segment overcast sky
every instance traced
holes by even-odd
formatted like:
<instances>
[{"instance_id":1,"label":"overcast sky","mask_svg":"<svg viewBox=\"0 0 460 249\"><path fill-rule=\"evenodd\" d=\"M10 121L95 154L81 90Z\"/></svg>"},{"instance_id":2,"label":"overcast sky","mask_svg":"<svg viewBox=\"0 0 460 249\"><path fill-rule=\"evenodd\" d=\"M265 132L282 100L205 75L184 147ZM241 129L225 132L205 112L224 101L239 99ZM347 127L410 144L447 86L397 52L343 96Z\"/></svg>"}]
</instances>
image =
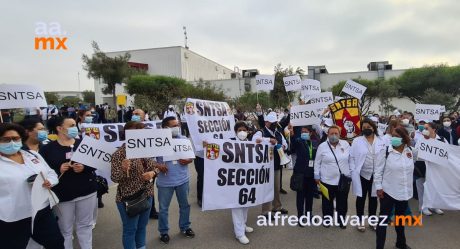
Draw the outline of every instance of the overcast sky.
<instances>
[{"instance_id":1,"label":"overcast sky","mask_svg":"<svg viewBox=\"0 0 460 249\"><path fill-rule=\"evenodd\" d=\"M447 63L454 66L460 63L460 1L454 0L425 1L413 0L317 0L313 1L269 0L211 0L155 1L151 0L123 1L116 0L104 1L87 0L71 1L24 1L2 1L0 19L0 83L32 83L41 85L45 90L78 90L77 74L80 73L81 89L93 89L93 81L87 78L82 66L81 54L91 54L91 40L97 41L103 51L112 51L183 45L183 25L187 26L190 49L227 67L256 68L262 73L270 74L277 63L306 69L308 65L325 65L330 73L349 71L365 71L368 61L389 60L394 69L417 67L427 64ZM35 26L37 22L59 22L67 35L67 51L34 51Z\"/></svg>"}]
</instances>

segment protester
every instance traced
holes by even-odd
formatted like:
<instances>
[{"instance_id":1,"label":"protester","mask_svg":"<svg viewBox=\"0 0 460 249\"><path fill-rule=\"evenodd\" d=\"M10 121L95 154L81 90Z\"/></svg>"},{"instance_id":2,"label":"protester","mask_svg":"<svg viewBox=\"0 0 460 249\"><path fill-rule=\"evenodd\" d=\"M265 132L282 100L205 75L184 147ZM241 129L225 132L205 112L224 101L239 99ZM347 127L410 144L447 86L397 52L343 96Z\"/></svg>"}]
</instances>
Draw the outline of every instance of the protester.
<instances>
[{"instance_id":1,"label":"protester","mask_svg":"<svg viewBox=\"0 0 460 249\"><path fill-rule=\"evenodd\" d=\"M438 130L437 134L447 140L448 143L452 145L459 145L458 140L459 139L457 136L456 132L453 128L451 119L448 117L444 117L440 120L443 128L438 129Z\"/></svg>"},{"instance_id":2,"label":"protester","mask_svg":"<svg viewBox=\"0 0 460 249\"><path fill-rule=\"evenodd\" d=\"M159 174L157 181L159 208L159 215L158 228L160 235L160 241L166 244L169 243L170 238L168 233L169 229L168 219L169 213L169 208L173 194L176 193L177 201L179 205L179 228L182 234L186 237L192 238L196 235L190 227L190 206L188 202L189 186L189 178L190 178L188 166L192 161L192 159L180 159L176 161L165 161L167 170L167 174ZM177 139L186 138L181 136L179 121L173 116L169 116L162 120L162 129L170 129L172 133L173 139ZM157 158L158 162L163 162L163 157Z\"/></svg>"},{"instance_id":3,"label":"protester","mask_svg":"<svg viewBox=\"0 0 460 249\"><path fill-rule=\"evenodd\" d=\"M392 132L391 144L388 148L386 154L380 155L374 173L374 180L377 191L377 195L380 200L380 212L379 216L385 216L385 224L389 222L389 216L394 208L395 215L404 215L408 206L408 200L413 196L413 185L414 157L410 146L411 140L407 131L404 127L396 127ZM386 225L380 225L382 221L380 217L376 232L376 249L383 249L385 244L386 236ZM406 243L404 228L404 224L395 225L397 236L396 248L403 249L411 249Z\"/></svg>"},{"instance_id":4,"label":"protester","mask_svg":"<svg viewBox=\"0 0 460 249\"><path fill-rule=\"evenodd\" d=\"M49 129L57 134L58 138L40 149L40 153L49 165L59 175L60 183L52 188L61 202L58 204L59 212L57 212L59 227L65 240L65 249L73 249L73 243L72 238L75 225L79 244L82 249L92 249L92 233L94 213L95 207L97 203L96 193L97 189L94 168L70 161L72 154L82 140L75 138L79 135L75 120L70 118L57 117L49 125Z\"/></svg>"},{"instance_id":5,"label":"protester","mask_svg":"<svg viewBox=\"0 0 460 249\"><path fill-rule=\"evenodd\" d=\"M115 109L114 109L110 106L108 106L106 111L105 112L105 118L108 123L114 123L116 122L117 114Z\"/></svg>"},{"instance_id":6,"label":"protester","mask_svg":"<svg viewBox=\"0 0 460 249\"><path fill-rule=\"evenodd\" d=\"M36 107L32 108L29 107L24 109L25 114L24 119L34 118L38 119L41 118L41 112L40 108Z\"/></svg>"},{"instance_id":7,"label":"protester","mask_svg":"<svg viewBox=\"0 0 460 249\"><path fill-rule=\"evenodd\" d=\"M179 117L175 110L174 111L174 107L173 105L169 105L167 110L165 111L163 115L163 119L167 117L176 117L174 118L179 119Z\"/></svg>"},{"instance_id":8,"label":"protester","mask_svg":"<svg viewBox=\"0 0 460 249\"><path fill-rule=\"evenodd\" d=\"M328 189L329 199L323 193L322 198L322 207L323 217L329 216L332 217L334 216L333 212L334 208L333 202L336 198L336 210L339 216L344 219L348 209L347 204L349 186L343 189L339 189L339 179L342 177L350 178L350 167L349 163L350 153L350 146L346 140L340 140L340 127L333 125L328 130L328 138L326 142L321 143L318 148L314 164L314 177L317 184L322 184ZM340 228L345 229L346 225L340 219ZM327 224L325 227L329 227Z\"/></svg>"},{"instance_id":9,"label":"protester","mask_svg":"<svg viewBox=\"0 0 460 249\"><path fill-rule=\"evenodd\" d=\"M17 123L25 129L26 133L26 138L27 139L23 140L23 145L22 149L27 150L32 150L36 152L38 152L40 148L44 146L45 141L47 141L48 137L48 133L40 119L36 118L29 118Z\"/></svg>"},{"instance_id":10,"label":"protester","mask_svg":"<svg viewBox=\"0 0 460 249\"><path fill-rule=\"evenodd\" d=\"M32 232L32 184L37 177L44 177L43 188L50 189L58 183L58 178L56 174L39 154L34 151L26 150L22 150L22 141L27 139L26 131L21 126L14 124L0 124L0 188L1 192L0 197L0 205L1 209L0 216L0 248L21 249L26 248L30 238L49 249L60 249L64 248L64 240L60 232L55 218L50 207L50 201L43 203L33 220L34 224Z\"/></svg>"},{"instance_id":11,"label":"protester","mask_svg":"<svg viewBox=\"0 0 460 249\"><path fill-rule=\"evenodd\" d=\"M350 164L353 186L353 193L356 197L356 208L357 214L361 219L361 224L357 227L358 231L363 232L365 231L364 221L363 219L366 196L369 198L368 207L368 216L375 216L377 209L377 199L373 176L376 166L378 156L385 153L386 145L384 140L379 137L377 127L375 123L369 119L364 119L361 124L362 128L362 135L354 139L350 151ZM370 227L375 230L377 227Z\"/></svg>"},{"instance_id":12,"label":"protester","mask_svg":"<svg viewBox=\"0 0 460 249\"><path fill-rule=\"evenodd\" d=\"M126 158L126 144L124 144L112 155L111 168L111 178L114 182L118 183L116 199L116 203L123 226L123 232L122 241L124 249L146 248L146 228L149 218L151 204L154 193L153 180L159 173L160 169L164 171L166 169L159 165L151 158L129 159ZM143 210L139 210L140 212L130 217L127 212L127 201L133 201L137 199L141 199L148 202L147 209ZM124 130L141 129L145 127L142 123L131 121L125 124Z\"/></svg>"},{"instance_id":13,"label":"protester","mask_svg":"<svg viewBox=\"0 0 460 249\"><path fill-rule=\"evenodd\" d=\"M94 119L94 117L91 112L91 111L82 109L84 110L78 110L77 116L78 116L76 121L78 130L80 133L80 134L85 132L81 130L84 124L88 124L93 123Z\"/></svg>"}]
</instances>

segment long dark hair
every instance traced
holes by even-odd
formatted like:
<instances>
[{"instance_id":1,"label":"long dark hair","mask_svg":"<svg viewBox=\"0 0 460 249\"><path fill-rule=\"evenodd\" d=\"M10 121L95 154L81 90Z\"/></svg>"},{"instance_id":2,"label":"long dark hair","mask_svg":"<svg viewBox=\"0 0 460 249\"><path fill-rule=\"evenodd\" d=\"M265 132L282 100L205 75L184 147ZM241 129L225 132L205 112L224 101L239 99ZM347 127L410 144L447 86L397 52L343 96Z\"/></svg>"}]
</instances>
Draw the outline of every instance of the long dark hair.
<instances>
[{"instance_id":1,"label":"long dark hair","mask_svg":"<svg viewBox=\"0 0 460 249\"><path fill-rule=\"evenodd\" d=\"M410 146L411 144L411 139L407 131L404 127L399 126L394 129L394 130L402 139L403 144Z\"/></svg>"},{"instance_id":2,"label":"long dark hair","mask_svg":"<svg viewBox=\"0 0 460 249\"><path fill-rule=\"evenodd\" d=\"M365 118L362 122L361 125L361 129L362 127L365 123L366 123L370 125L373 129L373 132L375 136L379 136L378 134L378 130L377 126L374 121L370 120L372 119Z\"/></svg>"}]
</instances>

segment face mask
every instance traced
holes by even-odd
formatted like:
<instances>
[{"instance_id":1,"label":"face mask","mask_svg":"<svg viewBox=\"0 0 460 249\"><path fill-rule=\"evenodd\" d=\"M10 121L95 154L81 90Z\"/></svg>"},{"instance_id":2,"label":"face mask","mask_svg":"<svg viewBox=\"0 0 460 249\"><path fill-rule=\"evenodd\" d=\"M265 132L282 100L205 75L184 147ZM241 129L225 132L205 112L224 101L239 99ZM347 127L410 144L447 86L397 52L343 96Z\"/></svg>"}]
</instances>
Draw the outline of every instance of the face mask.
<instances>
[{"instance_id":1,"label":"face mask","mask_svg":"<svg viewBox=\"0 0 460 249\"><path fill-rule=\"evenodd\" d=\"M310 134L308 133L301 133L301 139L304 140L309 140L310 138Z\"/></svg>"},{"instance_id":2,"label":"face mask","mask_svg":"<svg viewBox=\"0 0 460 249\"><path fill-rule=\"evenodd\" d=\"M237 133L237 135L238 139L243 140L241 141L246 140L248 133L245 131L241 131Z\"/></svg>"},{"instance_id":3,"label":"face mask","mask_svg":"<svg viewBox=\"0 0 460 249\"><path fill-rule=\"evenodd\" d=\"M398 137L392 137L391 140L391 145L394 147L398 147L402 145L402 138Z\"/></svg>"},{"instance_id":4,"label":"face mask","mask_svg":"<svg viewBox=\"0 0 460 249\"><path fill-rule=\"evenodd\" d=\"M363 135L367 137L367 136L371 136L373 134L373 130L371 129L363 129L362 131Z\"/></svg>"},{"instance_id":5,"label":"face mask","mask_svg":"<svg viewBox=\"0 0 460 249\"><path fill-rule=\"evenodd\" d=\"M88 116L86 117L85 118L84 123L92 123L93 121L93 117L89 116Z\"/></svg>"},{"instance_id":6,"label":"face mask","mask_svg":"<svg viewBox=\"0 0 460 249\"><path fill-rule=\"evenodd\" d=\"M141 117L138 115L134 115L131 117L131 121L140 122L141 121Z\"/></svg>"},{"instance_id":7,"label":"face mask","mask_svg":"<svg viewBox=\"0 0 460 249\"><path fill-rule=\"evenodd\" d=\"M449 121L445 121L447 122L443 122L444 127L446 127L446 128L451 126L451 122Z\"/></svg>"},{"instance_id":8,"label":"face mask","mask_svg":"<svg viewBox=\"0 0 460 249\"><path fill-rule=\"evenodd\" d=\"M402 125L407 126L409 125L409 119L403 119L402 121Z\"/></svg>"},{"instance_id":9,"label":"face mask","mask_svg":"<svg viewBox=\"0 0 460 249\"><path fill-rule=\"evenodd\" d=\"M17 142L12 141L8 143L0 143L0 153L2 153L8 155L12 155L16 153L20 150L22 146L22 142L21 141Z\"/></svg>"},{"instance_id":10,"label":"face mask","mask_svg":"<svg viewBox=\"0 0 460 249\"><path fill-rule=\"evenodd\" d=\"M332 135L328 137L329 142L334 144L335 143L339 142L339 137L336 135Z\"/></svg>"},{"instance_id":11,"label":"face mask","mask_svg":"<svg viewBox=\"0 0 460 249\"><path fill-rule=\"evenodd\" d=\"M76 127L71 127L67 128L67 136L70 138L76 138L78 135L78 128Z\"/></svg>"},{"instance_id":12,"label":"face mask","mask_svg":"<svg viewBox=\"0 0 460 249\"><path fill-rule=\"evenodd\" d=\"M421 132L425 130L425 129L424 125L419 125L418 128L419 131Z\"/></svg>"},{"instance_id":13,"label":"face mask","mask_svg":"<svg viewBox=\"0 0 460 249\"><path fill-rule=\"evenodd\" d=\"M171 127L173 128L169 128L171 129L172 137L178 137L180 134L180 128L178 127Z\"/></svg>"},{"instance_id":14,"label":"face mask","mask_svg":"<svg viewBox=\"0 0 460 249\"><path fill-rule=\"evenodd\" d=\"M37 134L37 138L39 142L43 142L43 141L47 140L48 136L48 132L43 130L39 130Z\"/></svg>"},{"instance_id":15,"label":"face mask","mask_svg":"<svg viewBox=\"0 0 460 249\"><path fill-rule=\"evenodd\" d=\"M427 130L423 130L422 133L422 135L427 136L427 137L430 136L430 132Z\"/></svg>"}]
</instances>

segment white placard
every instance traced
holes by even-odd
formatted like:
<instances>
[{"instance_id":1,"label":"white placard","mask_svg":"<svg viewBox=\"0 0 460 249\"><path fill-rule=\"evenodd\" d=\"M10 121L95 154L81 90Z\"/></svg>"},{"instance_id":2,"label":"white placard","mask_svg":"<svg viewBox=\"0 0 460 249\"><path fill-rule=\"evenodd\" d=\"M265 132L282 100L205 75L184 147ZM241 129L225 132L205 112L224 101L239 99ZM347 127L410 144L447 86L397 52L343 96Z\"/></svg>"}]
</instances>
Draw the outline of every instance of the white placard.
<instances>
[{"instance_id":1,"label":"white placard","mask_svg":"<svg viewBox=\"0 0 460 249\"><path fill-rule=\"evenodd\" d=\"M291 76L283 77L283 80L286 92L295 91L301 90L302 86L301 81L301 79L299 75L295 75Z\"/></svg>"},{"instance_id":2,"label":"white placard","mask_svg":"<svg viewBox=\"0 0 460 249\"><path fill-rule=\"evenodd\" d=\"M306 105L300 105L292 106L290 110L290 123L294 126L316 125L321 123L320 114L319 116L318 110L322 110L324 108L323 107L317 104L308 104Z\"/></svg>"},{"instance_id":3,"label":"white placard","mask_svg":"<svg viewBox=\"0 0 460 249\"><path fill-rule=\"evenodd\" d=\"M194 159L195 157L193 147L190 140L188 139L173 139L173 155L163 157L163 161L175 161L181 159Z\"/></svg>"},{"instance_id":4,"label":"white placard","mask_svg":"<svg viewBox=\"0 0 460 249\"><path fill-rule=\"evenodd\" d=\"M440 112L446 112L446 109L444 105L440 105Z\"/></svg>"},{"instance_id":5,"label":"white placard","mask_svg":"<svg viewBox=\"0 0 460 249\"><path fill-rule=\"evenodd\" d=\"M138 129L134 130L125 130L126 138L126 156L128 159L141 158L145 158L163 156L169 156L173 154L173 149L172 136L171 129Z\"/></svg>"},{"instance_id":6,"label":"white placard","mask_svg":"<svg viewBox=\"0 0 460 249\"><path fill-rule=\"evenodd\" d=\"M301 93L304 99L308 101L309 98L310 100L310 96L321 93L321 86L319 81L312 79L305 79L301 81Z\"/></svg>"},{"instance_id":7,"label":"white placard","mask_svg":"<svg viewBox=\"0 0 460 249\"><path fill-rule=\"evenodd\" d=\"M342 92L344 92L350 95L359 99L361 99L363 95L367 88L364 86L351 80L347 80L347 81L342 90Z\"/></svg>"},{"instance_id":8,"label":"white placard","mask_svg":"<svg viewBox=\"0 0 460 249\"><path fill-rule=\"evenodd\" d=\"M439 141L435 139L426 139L422 138L418 140L417 145L417 149L418 153L417 155L419 159L421 159L439 164L448 164L449 162L449 155L448 150L449 144Z\"/></svg>"},{"instance_id":9,"label":"white placard","mask_svg":"<svg viewBox=\"0 0 460 249\"><path fill-rule=\"evenodd\" d=\"M253 142L247 142L225 139L214 139L209 141L208 145L205 152L204 163L204 178L203 201L202 210L212 210L255 206L272 201L274 197L274 171L273 160L270 158L273 152L272 147L267 143L257 144Z\"/></svg>"},{"instance_id":10,"label":"white placard","mask_svg":"<svg viewBox=\"0 0 460 249\"><path fill-rule=\"evenodd\" d=\"M220 139L231 138L235 136L233 130L235 123L235 119L230 107L226 102L221 102L188 98L185 105L184 110L191 137L196 151L203 151L203 141L206 141L210 139Z\"/></svg>"},{"instance_id":11,"label":"white placard","mask_svg":"<svg viewBox=\"0 0 460 249\"><path fill-rule=\"evenodd\" d=\"M72 156L71 161L80 163L94 168L106 172L110 172L112 155L117 149L114 144L106 142L103 140L97 140L89 136L85 136L79 145L77 149L73 152Z\"/></svg>"},{"instance_id":12,"label":"white placard","mask_svg":"<svg viewBox=\"0 0 460 249\"><path fill-rule=\"evenodd\" d=\"M439 105L420 104L416 104L415 106L415 110L414 117L416 120L437 120L439 119L442 112L441 110L441 106Z\"/></svg>"},{"instance_id":13,"label":"white placard","mask_svg":"<svg viewBox=\"0 0 460 249\"><path fill-rule=\"evenodd\" d=\"M270 91L274 89L275 80L275 76L273 75L256 75L256 89L259 91Z\"/></svg>"},{"instance_id":14,"label":"white placard","mask_svg":"<svg viewBox=\"0 0 460 249\"><path fill-rule=\"evenodd\" d=\"M32 85L26 85L4 84L0 84L0 109L24 108L31 107L47 107L47 104L44 93L42 89L36 86Z\"/></svg>"},{"instance_id":15,"label":"white placard","mask_svg":"<svg viewBox=\"0 0 460 249\"><path fill-rule=\"evenodd\" d=\"M334 103L333 95L332 92L325 92L317 94L311 96L310 99L310 104L318 105L319 106L323 107L323 108L328 106L330 104Z\"/></svg>"}]
</instances>

